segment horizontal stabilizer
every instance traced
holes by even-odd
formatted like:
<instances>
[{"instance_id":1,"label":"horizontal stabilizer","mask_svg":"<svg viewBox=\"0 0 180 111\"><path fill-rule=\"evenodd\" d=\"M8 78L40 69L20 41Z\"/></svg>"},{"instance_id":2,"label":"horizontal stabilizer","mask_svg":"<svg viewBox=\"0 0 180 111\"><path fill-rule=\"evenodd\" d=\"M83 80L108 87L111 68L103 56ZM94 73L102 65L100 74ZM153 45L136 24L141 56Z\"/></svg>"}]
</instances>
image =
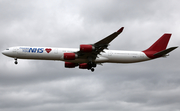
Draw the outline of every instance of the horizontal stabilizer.
<instances>
[{"instance_id":1,"label":"horizontal stabilizer","mask_svg":"<svg viewBox=\"0 0 180 111\"><path fill-rule=\"evenodd\" d=\"M163 56L167 54L177 48L179 47L172 47L167 49L154 54L154 56L159 57Z\"/></svg>"}]
</instances>

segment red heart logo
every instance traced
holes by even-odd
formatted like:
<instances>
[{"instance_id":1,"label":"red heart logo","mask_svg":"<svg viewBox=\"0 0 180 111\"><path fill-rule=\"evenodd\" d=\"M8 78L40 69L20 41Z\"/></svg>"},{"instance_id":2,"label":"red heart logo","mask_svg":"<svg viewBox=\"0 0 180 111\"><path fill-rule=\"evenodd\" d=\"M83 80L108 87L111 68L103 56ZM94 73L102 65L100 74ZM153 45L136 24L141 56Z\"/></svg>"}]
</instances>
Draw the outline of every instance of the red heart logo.
<instances>
[{"instance_id":1,"label":"red heart logo","mask_svg":"<svg viewBox=\"0 0 180 111\"><path fill-rule=\"evenodd\" d=\"M47 48L45 49L47 53L50 53L52 49L51 48Z\"/></svg>"}]
</instances>

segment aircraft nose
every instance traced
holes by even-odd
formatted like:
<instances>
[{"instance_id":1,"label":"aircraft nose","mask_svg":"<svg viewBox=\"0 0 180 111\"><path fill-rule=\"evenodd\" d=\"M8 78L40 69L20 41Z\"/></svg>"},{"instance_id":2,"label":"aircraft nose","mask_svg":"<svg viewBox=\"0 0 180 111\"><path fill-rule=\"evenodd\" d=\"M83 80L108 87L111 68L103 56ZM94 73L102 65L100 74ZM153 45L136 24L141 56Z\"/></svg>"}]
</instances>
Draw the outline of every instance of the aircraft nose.
<instances>
[{"instance_id":1,"label":"aircraft nose","mask_svg":"<svg viewBox=\"0 0 180 111\"><path fill-rule=\"evenodd\" d=\"M6 55L6 51L5 50L1 52L3 53L1 54Z\"/></svg>"},{"instance_id":2,"label":"aircraft nose","mask_svg":"<svg viewBox=\"0 0 180 111\"><path fill-rule=\"evenodd\" d=\"M2 51L2 54L9 57L13 57L16 56L16 53L13 53L11 49L10 51L9 47L8 49Z\"/></svg>"},{"instance_id":3,"label":"aircraft nose","mask_svg":"<svg viewBox=\"0 0 180 111\"><path fill-rule=\"evenodd\" d=\"M8 54L9 56L9 51L8 50L4 50L3 52L2 50L2 54L7 56Z\"/></svg>"}]
</instances>

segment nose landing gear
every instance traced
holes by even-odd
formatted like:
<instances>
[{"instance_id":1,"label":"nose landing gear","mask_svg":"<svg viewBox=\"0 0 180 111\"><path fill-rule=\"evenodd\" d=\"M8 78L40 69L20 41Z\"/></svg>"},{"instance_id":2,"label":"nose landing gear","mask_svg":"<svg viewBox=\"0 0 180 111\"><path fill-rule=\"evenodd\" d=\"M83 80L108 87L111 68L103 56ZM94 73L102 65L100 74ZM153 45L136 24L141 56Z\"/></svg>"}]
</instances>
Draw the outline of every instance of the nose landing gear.
<instances>
[{"instance_id":1,"label":"nose landing gear","mask_svg":"<svg viewBox=\"0 0 180 111\"><path fill-rule=\"evenodd\" d=\"M18 58L15 58L15 62L13 63L18 64L17 59Z\"/></svg>"}]
</instances>

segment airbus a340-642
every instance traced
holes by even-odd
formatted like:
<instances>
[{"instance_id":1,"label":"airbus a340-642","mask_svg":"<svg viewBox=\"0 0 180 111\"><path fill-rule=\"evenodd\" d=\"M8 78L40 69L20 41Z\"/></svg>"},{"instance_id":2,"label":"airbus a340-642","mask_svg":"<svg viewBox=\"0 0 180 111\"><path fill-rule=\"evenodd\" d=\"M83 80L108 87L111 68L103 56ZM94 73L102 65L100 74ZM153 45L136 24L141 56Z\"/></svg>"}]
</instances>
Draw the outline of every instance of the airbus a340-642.
<instances>
[{"instance_id":1,"label":"airbus a340-642","mask_svg":"<svg viewBox=\"0 0 180 111\"><path fill-rule=\"evenodd\" d=\"M131 63L140 62L167 56L169 52L170 52L177 48L178 47L171 47L167 49L166 48L168 43L171 36L171 34L167 33L166 33L159 38L154 44L147 49L143 51L128 51L112 50L108 50L107 47L108 47L110 42L114 39L123 31L124 27L123 27L118 30L118 31L113 33L105 38L93 44L84 44L80 45L80 48L63 48L45 47L41 47L21 46L11 47L1 52L5 55L11 57L15 59L15 64L18 64L17 59L26 59L47 60L57 60L64 61L65 63L65 68L74 68L77 66L81 69L87 69L92 71L93 72L95 67L99 64L106 63Z\"/></svg>"}]
</instances>

